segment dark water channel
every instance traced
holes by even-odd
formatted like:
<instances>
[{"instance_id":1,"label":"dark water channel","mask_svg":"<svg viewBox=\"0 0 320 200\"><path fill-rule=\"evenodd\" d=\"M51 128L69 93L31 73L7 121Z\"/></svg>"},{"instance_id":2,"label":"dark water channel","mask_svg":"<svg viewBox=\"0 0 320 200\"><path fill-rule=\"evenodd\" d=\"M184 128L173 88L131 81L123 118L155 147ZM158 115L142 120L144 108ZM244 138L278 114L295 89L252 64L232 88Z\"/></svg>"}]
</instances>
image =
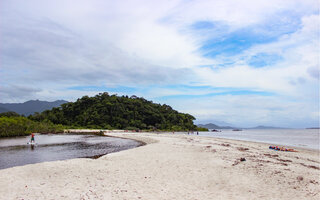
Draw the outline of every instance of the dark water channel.
<instances>
[{"instance_id":1,"label":"dark water channel","mask_svg":"<svg viewBox=\"0 0 320 200\"><path fill-rule=\"evenodd\" d=\"M32 146L28 144L30 137L21 137L0 139L0 169L4 169L10 167L49 161L63 160L75 158L95 158L110 153L133 148L142 145L142 143L133 140L110 137L91 135L72 135L66 134L56 135L51 134L47 135L36 135L35 138L36 145Z\"/></svg>"}]
</instances>

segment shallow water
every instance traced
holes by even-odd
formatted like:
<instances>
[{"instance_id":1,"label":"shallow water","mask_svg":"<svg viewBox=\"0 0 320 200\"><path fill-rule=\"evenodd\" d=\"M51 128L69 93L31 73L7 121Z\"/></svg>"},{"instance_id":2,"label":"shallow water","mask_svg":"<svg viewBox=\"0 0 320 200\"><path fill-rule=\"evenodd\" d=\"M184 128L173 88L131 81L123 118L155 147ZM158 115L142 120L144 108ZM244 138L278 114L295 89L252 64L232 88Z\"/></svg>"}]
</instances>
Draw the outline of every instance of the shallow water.
<instances>
[{"instance_id":1,"label":"shallow water","mask_svg":"<svg viewBox=\"0 0 320 200\"><path fill-rule=\"evenodd\" d=\"M65 135L67 134L57 135L50 134L48 135L36 135L35 138L36 145L32 147L33 146L27 144L31 137L21 137L0 139L0 169L23 165L49 161L63 160L72 158L95 157L107 154L136 147L142 144L141 143L133 140L109 137L90 135Z\"/></svg>"},{"instance_id":2,"label":"shallow water","mask_svg":"<svg viewBox=\"0 0 320 200\"><path fill-rule=\"evenodd\" d=\"M320 136L319 129L244 129L241 131L233 131L228 129L226 130L222 129L221 132L199 132L199 136L208 136L212 137L232 139L250 141L267 143L274 144L285 145L319 150L319 138Z\"/></svg>"}]
</instances>

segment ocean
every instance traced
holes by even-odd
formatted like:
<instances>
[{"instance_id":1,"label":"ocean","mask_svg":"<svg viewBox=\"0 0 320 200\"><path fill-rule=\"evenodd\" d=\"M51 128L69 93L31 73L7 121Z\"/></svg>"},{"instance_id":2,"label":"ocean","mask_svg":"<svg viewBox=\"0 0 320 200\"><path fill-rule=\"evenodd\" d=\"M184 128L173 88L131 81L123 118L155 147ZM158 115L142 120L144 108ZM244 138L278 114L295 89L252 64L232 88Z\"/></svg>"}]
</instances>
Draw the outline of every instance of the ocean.
<instances>
[{"instance_id":1,"label":"ocean","mask_svg":"<svg viewBox=\"0 0 320 200\"><path fill-rule=\"evenodd\" d=\"M244 129L241 131L233 131L229 129L222 129L221 132L199 132L199 136L207 136L212 137L232 139L250 141L267 143L280 145L285 146L291 146L311 149L315 149L319 150L320 144L319 138L320 136L320 129Z\"/></svg>"}]
</instances>

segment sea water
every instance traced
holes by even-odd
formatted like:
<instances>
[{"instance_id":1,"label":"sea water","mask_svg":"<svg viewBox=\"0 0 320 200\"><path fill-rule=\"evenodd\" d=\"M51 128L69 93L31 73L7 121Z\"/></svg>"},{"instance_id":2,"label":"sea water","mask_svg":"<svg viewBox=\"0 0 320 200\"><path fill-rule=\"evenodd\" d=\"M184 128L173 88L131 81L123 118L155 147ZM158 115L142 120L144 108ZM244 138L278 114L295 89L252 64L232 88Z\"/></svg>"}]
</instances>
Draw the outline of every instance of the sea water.
<instances>
[{"instance_id":1,"label":"sea water","mask_svg":"<svg viewBox=\"0 0 320 200\"><path fill-rule=\"evenodd\" d=\"M208 136L212 137L232 139L249 141L260 142L278 145L299 147L319 150L320 143L319 145L320 129L244 129L241 131L233 131L229 129L222 129L221 132L199 132L199 135L204 136Z\"/></svg>"}]
</instances>

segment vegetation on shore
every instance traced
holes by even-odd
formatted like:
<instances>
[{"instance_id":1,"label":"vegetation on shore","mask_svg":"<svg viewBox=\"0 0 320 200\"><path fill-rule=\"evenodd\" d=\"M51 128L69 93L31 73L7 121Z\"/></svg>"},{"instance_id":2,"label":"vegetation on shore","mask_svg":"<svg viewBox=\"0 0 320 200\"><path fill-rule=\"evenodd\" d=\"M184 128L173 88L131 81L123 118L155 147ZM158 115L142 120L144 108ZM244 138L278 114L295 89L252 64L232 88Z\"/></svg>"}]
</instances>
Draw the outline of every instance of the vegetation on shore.
<instances>
[{"instance_id":1,"label":"vegetation on shore","mask_svg":"<svg viewBox=\"0 0 320 200\"><path fill-rule=\"evenodd\" d=\"M197 130L197 127L192 123L195 119L192 115L179 112L173 109L169 105L163 104L163 105L154 103L143 98L132 96L131 97L125 96L110 95L105 92L92 97L84 96L73 103L67 103L63 104L59 107L29 116L29 119L40 122L45 121L49 121L55 124L60 124L75 128L79 127L103 129L116 129L139 130L152 130L175 131Z\"/></svg>"},{"instance_id":2,"label":"vegetation on shore","mask_svg":"<svg viewBox=\"0 0 320 200\"><path fill-rule=\"evenodd\" d=\"M63 132L64 128L64 126L60 125L52 124L54 123L46 121L40 122L36 122L29 119L16 113L12 112L7 112L5 113L0 113L0 137L4 137L23 136L28 135L33 132L42 133L54 133Z\"/></svg>"}]
</instances>

